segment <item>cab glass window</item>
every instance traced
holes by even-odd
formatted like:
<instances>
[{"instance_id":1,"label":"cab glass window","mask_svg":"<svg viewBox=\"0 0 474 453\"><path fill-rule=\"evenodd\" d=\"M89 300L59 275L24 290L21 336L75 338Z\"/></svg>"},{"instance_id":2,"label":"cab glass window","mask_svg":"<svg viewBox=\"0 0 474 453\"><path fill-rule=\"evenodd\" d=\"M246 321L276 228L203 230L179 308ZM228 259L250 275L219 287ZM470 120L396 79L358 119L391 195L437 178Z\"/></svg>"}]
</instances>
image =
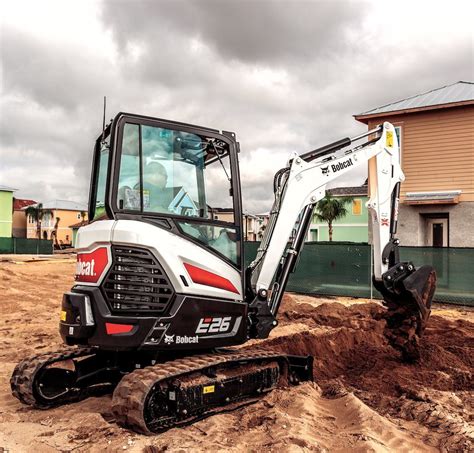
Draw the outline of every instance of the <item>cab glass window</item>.
<instances>
[{"instance_id":1,"label":"cab glass window","mask_svg":"<svg viewBox=\"0 0 474 453\"><path fill-rule=\"evenodd\" d=\"M93 220L97 219L105 215L105 198L106 192L107 176L109 157L109 147L108 142L103 142L99 151L98 162L98 172L96 189L95 208Z\"/></svg>"},{"instance_id":2,"label":"cab glass window","mask_svg":"<svg viewBox=\"0 0 474 453\"><path fill-rule=\"evenodd\" d=\"M238 241L234 221L233 198L231 194L231 174L228 144L221 140L178 130L141 124L126 123L123 128L117 198L118 209L126 211L139 211L145 214L156 214L177 217L176 222L183 234L187 235L223 255L233 262L237 262ZM209 225L212 223L228 223L228 226ZM192 223L178 218L179 217L193 219Z\"/></svg>"}]
</instances>

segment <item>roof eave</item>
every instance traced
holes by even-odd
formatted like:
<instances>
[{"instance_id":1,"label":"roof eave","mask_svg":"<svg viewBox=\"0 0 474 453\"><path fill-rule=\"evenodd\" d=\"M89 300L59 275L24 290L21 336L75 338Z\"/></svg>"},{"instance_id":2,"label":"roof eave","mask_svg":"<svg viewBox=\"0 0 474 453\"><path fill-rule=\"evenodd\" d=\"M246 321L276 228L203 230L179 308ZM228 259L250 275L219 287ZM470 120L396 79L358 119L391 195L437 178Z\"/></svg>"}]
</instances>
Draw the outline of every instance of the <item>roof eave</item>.
<instances>
[{"instance_id":1,"label":"roof eave","mask_svg":"<svg viewBox=\"0 0 474 453\"><path fill-rule=\"evenodd\" d=\"M470 105L474 105L474 100L469 100L465 101L456 102L426 106L407 109L398 110L381 112L372 114L363 114L353 115L354 118L361 123L368 124L369 120L376 118L399 115L407 114L440 109L451 108L461 106Z\"/></svg>"}]
</instances>

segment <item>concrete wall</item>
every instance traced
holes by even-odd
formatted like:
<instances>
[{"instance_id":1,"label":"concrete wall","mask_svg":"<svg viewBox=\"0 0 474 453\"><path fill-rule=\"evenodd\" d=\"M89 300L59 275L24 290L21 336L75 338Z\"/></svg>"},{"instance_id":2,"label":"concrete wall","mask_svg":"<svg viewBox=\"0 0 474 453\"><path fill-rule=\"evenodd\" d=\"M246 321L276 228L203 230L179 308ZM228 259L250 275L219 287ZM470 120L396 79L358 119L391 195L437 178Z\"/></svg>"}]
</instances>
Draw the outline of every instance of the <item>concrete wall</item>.
<instances>
[{"instance_id":1,"label":"concrete wall","mask_svg":"<svg viewBox=\"0 0 474 453\"><path fill-rule=\"evenodd\" d=\"M333 241L368 242L368 225L359 226L361 225L349 225L333 225ZM329 241L329 230L327 224L312 224L310 227L307 240L311 241L315 239L312 230L317 229L317 241Z\"/></svg>"},{"instance_id":2,"label":"concrete wall","mask_svg":"<svg viewBox=\"0 0 474 453\"><path fill-rule=\"evenodd\" d=\"M0 237L12 237L12 219L13 197L13 192L4 191L0 191Z\"/></svg>"},{"instance_id":3,"label":"concrete wall","mask_svg":"<svg viewBox=\"0 0 474 453\"><path fill-rule=\"evenodd\" d=\"M403 246L424 246L429 245L427 239L426 223L424 215L445 214L449 214L449 246L454 247L474 247L474 202L463 202L453 205L418 205L412 206L401 204L399 210L399 222L397 235Z\"/></svg>"}]
</instances>

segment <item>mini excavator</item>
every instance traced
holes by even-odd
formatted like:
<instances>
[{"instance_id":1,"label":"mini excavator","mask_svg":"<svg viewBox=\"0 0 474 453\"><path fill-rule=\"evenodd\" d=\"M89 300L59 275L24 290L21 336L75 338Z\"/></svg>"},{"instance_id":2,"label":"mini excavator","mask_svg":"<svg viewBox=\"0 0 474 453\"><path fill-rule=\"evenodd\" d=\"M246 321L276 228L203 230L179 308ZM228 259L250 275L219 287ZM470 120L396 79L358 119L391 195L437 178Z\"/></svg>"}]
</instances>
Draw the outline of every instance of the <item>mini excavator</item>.
<instances>
[{"instance_id":1,"label":"mini excavator","mask_svg":"<svg viewBox=\"0 0 474 453\"><path fill-rule=\"evenodd\" d=\"M428 320L436 283L436 273L430 265L417 268L410 262L400 262L396 235L400 184L405 179L401 169L398 141L393 124L387 123L354 138L345 138L304 154L291 153L287 165L274 176L274 204L255 258L246 269L243 264L243 220L238 156L240 149L234 133L133 114L119 113L103 130L95 143L89 199L89 223L77 233L77 263L74 287L63 296L59 327L65 346L59 350L25 358L16 367L11 378L12 393L23 403L46 409L112 391L112 412L118 424L141 433L155 433L254 402L276 387L313 379L311 357L282 354L258 346L230 348L253 339L265 339L278 324L277 315L289 277L296 267L317 202L324 197L327 184L355 168L368 165L369 185L368 208L372 225L374 285L383 297L387 326L393 343L408 359L417 355L418 342Z\"/></svg>"}]
</instances>

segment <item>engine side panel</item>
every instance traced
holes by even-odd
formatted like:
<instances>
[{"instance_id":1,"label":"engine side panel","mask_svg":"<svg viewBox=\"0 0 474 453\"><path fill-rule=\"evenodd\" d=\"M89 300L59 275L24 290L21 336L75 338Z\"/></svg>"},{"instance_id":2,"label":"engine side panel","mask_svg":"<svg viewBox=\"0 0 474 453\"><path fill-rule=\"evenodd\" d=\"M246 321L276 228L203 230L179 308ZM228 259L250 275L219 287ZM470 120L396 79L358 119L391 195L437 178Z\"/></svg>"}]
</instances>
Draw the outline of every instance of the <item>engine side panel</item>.
<instances>
[{"instance_id":1,"label":"engine side panel","mask_svg":"<svg viewBox=\"0 0 474 453\"><path fill-rule=\"evenodd\" d=\"M123 350L148 349L168 351L179 350L200 350L241 344L247 340L247 304L236 302L177 294L168 316L158 317L138 317L131 315L112 315L100 289L86 286L76 286L72 292L64 294L62 305L62 318L60 324L60 332L63 339L68 345L77 344L96 346L106 349ZM92 309L93 323L86 326L87 321L84 308L85 296L88 298Z\"/></svg>"},{"instance_id":2,"label":"engine side panel","mask_svg":"<svg viewBox=\"0 0 474 453\"><path fill-rule=\"evenodd\" d=\"M143 222L131 220L98 221L80 229L78 235L78 265L77 286L63 297L60 331L65 343L98 346L105 349L125 350L146 349L169 351L178 350L201 350L240 344L247 340L248 323L247 312L248 305L242 302L242 285L239 272L224 260L192 242L165 229Z\"/></svg>"},{"instance_id":3,"label":"engine side panel","mask_svg":"<svg viewBox=\"0 0 474 453\"><path fill-rule=\"evenodd\" d=\"M177 293L242 301L243 297L241 274L233 267L221 258L190 241L167 230L147 223L131 220L119 220L117 221L99 221L81 228L78 233L77 244L78 252L92 250L100 244L108 243L133 246L148 249L154 254L165 271ZM195 282L189 272L189 268L198 268L215 276L216 286ZM226 285L219 284L219 279L226 280L230 283L225 290Z\"/></svg>"}]
</instances>

